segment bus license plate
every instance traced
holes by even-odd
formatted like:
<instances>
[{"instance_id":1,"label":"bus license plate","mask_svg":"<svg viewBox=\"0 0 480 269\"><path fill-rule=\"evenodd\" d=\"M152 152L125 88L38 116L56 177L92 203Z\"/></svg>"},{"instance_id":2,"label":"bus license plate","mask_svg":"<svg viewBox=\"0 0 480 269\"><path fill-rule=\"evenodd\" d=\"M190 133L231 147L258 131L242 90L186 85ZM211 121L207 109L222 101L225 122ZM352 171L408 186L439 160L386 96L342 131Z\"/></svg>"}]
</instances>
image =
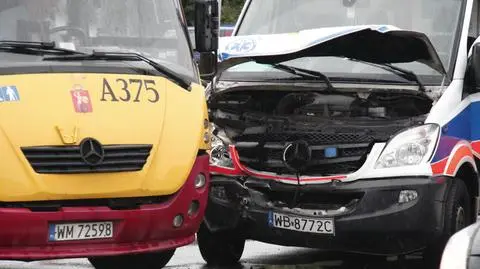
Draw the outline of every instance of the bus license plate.
<instances>
[{"instance_id":1,"label":"bus license plate","mask_svg":"<svg viewBox=\"0 0 480 269\"><path fill-rule=\"evenodd\" d=\"M113 237L113 222L92 222L88 223L79 223L57 224L49 224L49 241L62 241L81 240L104 239Z\"/></svg>"},{"instance_id":2,"label":"bus license plate","mask_svg":"<svg viewBox=\"0 0 480 269\"><path fill-rule=\"evenodd\" d=\"M333 219L313 219L309 218L292 216L278 213L270 212L268 222L271 227L296 231L303 232L323 234L335 234L335 228Z\"/></svg>"}]
</instances>

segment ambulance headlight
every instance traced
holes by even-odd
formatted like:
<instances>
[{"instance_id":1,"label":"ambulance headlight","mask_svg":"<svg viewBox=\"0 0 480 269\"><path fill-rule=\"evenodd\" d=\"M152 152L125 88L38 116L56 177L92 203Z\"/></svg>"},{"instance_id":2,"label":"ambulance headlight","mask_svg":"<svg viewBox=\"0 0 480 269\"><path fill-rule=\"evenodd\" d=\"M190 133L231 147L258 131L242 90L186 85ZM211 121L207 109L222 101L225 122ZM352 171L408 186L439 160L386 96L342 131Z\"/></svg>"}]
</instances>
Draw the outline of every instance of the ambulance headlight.
<instances>
[{"instance_id":1,"label":"ambulance headlight","mask_svg":"<svg viewBox=\"0 0 480 269\"><path fill-rule=\"evenodd\" d=\"M221 167L234 168L233 163L230 155L230 151L228 145L219 138L213 134L212 139L212 147L210 153L210 165Z\"/></svg>"},{"instance_id":2,"label":"ambulance headlight","mask_svg":"<svg viewBox=\"0 0 480 269\"><path fill-rule=\"evenodd\" d=\"M437 124L428 124L411 128L398 134L391 139L387 144L376 163L375 168L389 168L416 165L427 162L431 158L437 144L438 138L439 138L440 128Z\"/></svg>"}]
</instances>

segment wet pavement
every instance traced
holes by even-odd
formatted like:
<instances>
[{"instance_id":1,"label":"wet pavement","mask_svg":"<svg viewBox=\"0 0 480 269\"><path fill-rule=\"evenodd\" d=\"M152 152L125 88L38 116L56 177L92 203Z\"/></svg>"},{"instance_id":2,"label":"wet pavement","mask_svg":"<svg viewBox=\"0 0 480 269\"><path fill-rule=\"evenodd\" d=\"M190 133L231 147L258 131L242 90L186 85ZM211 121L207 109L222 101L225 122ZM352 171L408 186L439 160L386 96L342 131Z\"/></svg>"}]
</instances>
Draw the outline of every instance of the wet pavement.
<instances>
[{"instance_id":1,"label":"wet pavement","mask_svg":"<svg viewBox=\"0 0 480 269\"><path fill-rule=\"evenodd\" d=\"M240 269L307 269L311 268L322 269L385 269L389 268L408 269L413 269L422 268L419 258L414 257L409 257L404 261L397 260L393 257L386 261L381 261L377 259L360 255L351 255L332 253L328 253L316 250L288 247L283 247L251 241L246 244L245 251L239 266L227 268ZM92 268L86 259L71 259L69 260L58 260L34 262L29 263L13 261L0 261L0 269L25 269L29 268L36 269L87 269ZM218 267L207 267L203 260L196 245L190 245L177 250L174 256L166 268L172 269L176 268L201 269L222 269Z\"/></svg>"}]
</instances>

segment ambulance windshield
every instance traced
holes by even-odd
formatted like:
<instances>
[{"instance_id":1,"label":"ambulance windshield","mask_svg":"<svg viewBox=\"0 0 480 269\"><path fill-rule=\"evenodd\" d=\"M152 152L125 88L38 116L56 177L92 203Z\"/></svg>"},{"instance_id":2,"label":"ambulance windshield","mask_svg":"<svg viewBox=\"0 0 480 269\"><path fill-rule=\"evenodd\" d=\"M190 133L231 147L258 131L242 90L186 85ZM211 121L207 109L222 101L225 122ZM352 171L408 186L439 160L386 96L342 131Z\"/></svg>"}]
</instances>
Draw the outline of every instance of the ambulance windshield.
<instances>
[{"instance_id":1,"label":"ambulance windshield","mask_svg":"<svg viewBox=\"0 0 480 269\"><path fill-rule=\"evenodd\" d=\"M239 26L236 35L242 35L273 34L295 32L307 29L342 26L367 25L392 25L402 29L425 33L432 42L446 69L450 69L452 61L456 56L455 52L458 45L458 29L463 21L462 10L463 0L252 0L249 5ZM353 65L347 66L340 64L325 63L324 59L320 59L315 70L322 71L334 67L338 70L353 69ZM406 67L421 74L436 73L427 67L408 65Z\"/></svg>"}]
</instances>

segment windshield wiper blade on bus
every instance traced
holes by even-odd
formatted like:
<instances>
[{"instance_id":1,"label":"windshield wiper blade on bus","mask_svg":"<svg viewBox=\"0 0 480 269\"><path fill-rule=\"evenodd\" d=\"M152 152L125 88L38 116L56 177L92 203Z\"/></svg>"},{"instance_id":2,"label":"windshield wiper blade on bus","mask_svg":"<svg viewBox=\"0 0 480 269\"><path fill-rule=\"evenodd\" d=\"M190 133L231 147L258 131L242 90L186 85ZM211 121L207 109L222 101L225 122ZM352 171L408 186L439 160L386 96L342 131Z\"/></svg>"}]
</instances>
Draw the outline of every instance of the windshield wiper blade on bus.
<instances>
[{"instance_id":1,"label":"windshield wiper blade on bus","mask_svg":"<svg viewBox=\"0 0 480 269\"><path fill-rule=\"evenodd\" d=\"M11 53L26 54L38 55L51 54L61 54L65 55L81 54L85 54L85 53L78 51L57 47L55 42L32 42L24 41L4 40L0 40L0 51L13 52Z\"/></svg>"},{"instance_id":2,"label":"windshield wiper blade on bus","mask_svg":"<svg viewBox=\"0 0 480 269\"><path fill-rule=\"evenodd\" d=\"M327 75L317 71L309 70L292 66L283 64L272 64L271 66L276 69L284 71L291 74L299 76L303 78L323 79L327 85L329 89L334 90L336 90L335 89Z\"/></svg>"},{"instance_id":3,"label":"windshield wiper blade on bus","mask_svg":"<svg viewBox=\"0 0 480 269\"><path fill-rule=\"evenodd\" d=\"M413 72L409 70L398 67L388 63L379 64L360 60L349 58L349 60L377 67L383 69L403 78L407 80L415 82L418 84L419 88L422 92L426 91L425 87L417 75Z\"/></svg>"},{"instance_id":4,"label":"windshield wiper blade on bus","mask_svg":"<svg viewBox=\"0 0 480 269\"><path fill-rule=\"evenodd\" d=\"M180 86L185 89L189 90L191 82L176 72L160 64L155 61L148 58L139 53L131 52L103 52L93 51L93 54L78 55L64 56L46 57L42 60L47 61L93 61L97 60L124 61L142 61L149 64L153 67L158 71L164 74Z\"/></svg>"}]
</instances>

